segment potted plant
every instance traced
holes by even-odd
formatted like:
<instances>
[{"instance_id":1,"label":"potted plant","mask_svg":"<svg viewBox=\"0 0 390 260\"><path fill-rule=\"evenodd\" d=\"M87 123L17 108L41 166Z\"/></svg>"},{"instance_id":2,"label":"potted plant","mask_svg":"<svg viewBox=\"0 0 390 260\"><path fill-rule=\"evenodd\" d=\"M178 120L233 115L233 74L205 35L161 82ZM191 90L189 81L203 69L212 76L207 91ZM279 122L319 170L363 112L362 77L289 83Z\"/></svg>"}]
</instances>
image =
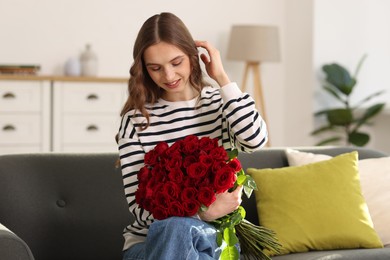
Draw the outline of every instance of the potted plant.
<instances>
[{"instance_id":1,"label":"potted plant","mask_svg":"<svg viewBox=\"0 0 390 260\"><path fill-rule=\"evenodd\" d=\"M327 132L332 132L331 136L320 141L315 145L325 145L333 143L338 143L343 140L346 145L364 146L369 142L370 138L369 134L360 130L363 125L370 125L370 121L383 110L385 103L377 103L368 107L364 108L363 104L375 97L381 95L385 91L379 91L370 95L353 105L351 103L351 95L356 86L358 73L367 55L364 55L359 62L354 75L351 75L347 69L337 63L327 64L321 67L326 76L325 80L322 86L324 90L339 102L340 106L319 111L314 114L317 117L325 117L326 123L313 131L311 134L315 136Z\"/></svg>"}]
</instances>

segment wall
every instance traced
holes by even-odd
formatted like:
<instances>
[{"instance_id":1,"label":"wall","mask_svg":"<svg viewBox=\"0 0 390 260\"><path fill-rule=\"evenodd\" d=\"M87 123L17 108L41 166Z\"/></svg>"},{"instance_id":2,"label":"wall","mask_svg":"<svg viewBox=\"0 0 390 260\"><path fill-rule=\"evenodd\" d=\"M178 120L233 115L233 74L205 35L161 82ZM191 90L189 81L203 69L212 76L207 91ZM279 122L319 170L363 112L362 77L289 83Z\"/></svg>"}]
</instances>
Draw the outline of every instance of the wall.
<instances>
[{"instance_id":1,"label":"wall","mask_svg":"<svg viewBox=\"0 0 390 260\"><path fill-rule=\"evenodd\" d=\"M352 104L355 104L372 93L382 90L386 90L385 94L378 97L367 103L366 107L370 104L378 102L390 102L390 79L387 74L390 67L390 32L389 28L390 20L388 13L390 9L390 1L384 0L315 0L315 15L313 45L313 63L317 79L324 78L321 69L322 64L336 62L346 67L351 73L355 73L355 69L361 57L367 53L367 57L357 77L358 81L352 95ZM372 139L367 146L382 150L390 153L390 141L384 133L390 131L390 117L388 111L373 121L374 125L366 129L371 135ZM337 103L320 90L319 80L317 80L315 92L315 110L329 106L334 107Z\"/></svg>"},{"instance_id":2,"label":"wall","mask_svg":"<svg viewBox=\"0 0 390 260\"><path fill-rule=\"evenodd\" d=\"M211 1L201 0L194 2L190 2L175 0L162 1L158 0L140 1L118 0L113 1L102 0L0 0L0 22L3 26L0 44L0 64L17 63L36 63L41 65L41 74L63 74L63 68L65 61L71 57L78 57L82 51L86 43L90 43L98 55L100 76L112 76L127 77L129 68L132 61L132 48L137 32L144 21L152 15L164 11L169 11L178 15L186 24L192 33L194 38L209 41L219 48L227 71L232 79L241 85L244 63L229 61L225 59L230 28L232 24L267 24L279 26L282 40L285 23L285 0L243 0L238 2L233 0L219 0ZM284 115L285 111L284 102L284 62L274 64L262 64L262 75L270 128L273 145L280 146L284 144ZM282 56L284 51L282 42Z\"/></svg>"}]
</instances>

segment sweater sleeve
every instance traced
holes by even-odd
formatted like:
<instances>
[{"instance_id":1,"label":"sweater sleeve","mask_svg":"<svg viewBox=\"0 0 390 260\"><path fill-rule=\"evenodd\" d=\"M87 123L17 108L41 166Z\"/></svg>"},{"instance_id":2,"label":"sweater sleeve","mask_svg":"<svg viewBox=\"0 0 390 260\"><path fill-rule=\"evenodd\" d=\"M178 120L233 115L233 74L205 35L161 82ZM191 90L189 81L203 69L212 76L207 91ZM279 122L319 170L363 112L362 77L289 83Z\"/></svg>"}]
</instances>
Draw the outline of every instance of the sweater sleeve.
<instances>
[{"instance_id":1,"label":"sweater sleeve","mask_svg":"<svg viewBox=\"0 0 390 260\"><path fill-rule=\"evenodd\" d=\"M253 98L247 93L243 93L239 88L236 83L230 83L220 89L221 96L224 104L223 107L223 116L225 117L228 131L232 144L241 151L246 152L252 152L264 146L268 139L268 133L266 123L258 112Z\"/></svg>"},{"instance_id":2,"label":"sweater sleeve","mask_svg":"<svg viewBox=\"0 0 390 260\"><path fill-rule=\"evenodd\" d=\"M129 116L125 116L122 121L121 127L119 134L118 144L121 168L125 194L129 207L129 211L135 216L135 222L130 227L130 232L136 235L145 236L147 231L148 226L153 222L152 217L149 212L139 207L135 200L135 193L138 187L138 182L137 173L144 164L144 158L145 152L138 138L135 128L132 123Z\"/></svg>"}]
</instances>

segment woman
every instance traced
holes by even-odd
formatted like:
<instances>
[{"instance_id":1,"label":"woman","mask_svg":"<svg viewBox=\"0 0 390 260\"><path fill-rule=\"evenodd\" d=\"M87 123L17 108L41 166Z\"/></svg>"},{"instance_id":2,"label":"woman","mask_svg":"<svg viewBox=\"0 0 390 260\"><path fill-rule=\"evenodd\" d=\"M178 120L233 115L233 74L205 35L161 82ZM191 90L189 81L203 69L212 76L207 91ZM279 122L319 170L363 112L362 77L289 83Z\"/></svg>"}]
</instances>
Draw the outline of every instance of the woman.
<instances>
[{"instance_id":1,"label":"woman","mask_svg":"<svg viewBox=\"0 0 390 260\"><path fill-rule=\"evenodd\" d=\"M174 217L154 222L152 214L137 206L134 193L137 189L137 173L144 164L144 155L163 140L170 144L189 135L204 136L218 139L220 144L227 150L237 147L240 151L249 152L261 147L267 142L267 132L265 123L256 110L253 99L247 93L242 93L236 84L231 82L224 70L218 50L205 41L195 41L181 20L171 13L162 13L151 17L142 25L135 42L133 53L134 61L130 69L129 96L121 112L122 120L118 136L119 153L125 191L130 211L135 217L135 222L124 230L124 259L218 259L220 251L216 243L215 229L207 223L234 211L241 203L241 186L233 192L218 193L216 200L207 210L193 217ZM198 48L203 48L208 55L202 53L200 57L209 76L216 81L219 87L211 87L204 82L200 64Z\"/></svg>"}]
</instances>

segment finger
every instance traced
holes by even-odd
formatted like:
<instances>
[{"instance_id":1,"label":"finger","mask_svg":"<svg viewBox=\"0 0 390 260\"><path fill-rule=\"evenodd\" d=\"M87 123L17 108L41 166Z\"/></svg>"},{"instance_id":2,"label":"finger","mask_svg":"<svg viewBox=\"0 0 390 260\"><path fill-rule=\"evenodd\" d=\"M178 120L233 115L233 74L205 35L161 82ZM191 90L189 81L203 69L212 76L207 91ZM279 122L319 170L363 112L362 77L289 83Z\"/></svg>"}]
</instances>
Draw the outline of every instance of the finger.
<instances>
[{"instance_id":1,"label":"finger","mask_svg":"<svg viewBox=\"0 0 390 260\"><path fill-rule=\"evenodd\" d=\"M201 54L200 57L203 62L203 63L207 64L211 61L210 60L207 55L203 54Z\"/></svg>"}]
</instances>

